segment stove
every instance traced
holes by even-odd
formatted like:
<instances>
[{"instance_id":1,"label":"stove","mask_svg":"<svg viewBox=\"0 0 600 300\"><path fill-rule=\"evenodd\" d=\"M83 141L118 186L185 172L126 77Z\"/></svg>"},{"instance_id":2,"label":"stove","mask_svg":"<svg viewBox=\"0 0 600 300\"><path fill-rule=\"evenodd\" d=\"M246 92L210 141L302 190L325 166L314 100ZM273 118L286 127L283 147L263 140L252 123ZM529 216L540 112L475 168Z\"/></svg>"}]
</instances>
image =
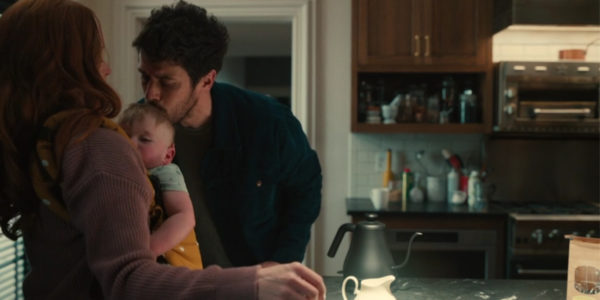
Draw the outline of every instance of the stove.
<instances>
[{"instance_id":1,"label":"stove","mask_svg":"<svg viewBox=\"0 0 600 300\"><path fill-rule=\"evenodd\" d=\"M564 236L569 234L588 237L599 237L600 231L600 204L596 203L582 202L517 202L513 203L494 203L510 214L507 231L507 273L509 278L528 279L567 279L569 241Z\"/></svg>"},{"instance_id":2,"label":"stove","mask_svg":"<svg viewBox=\"0 0 600 300\"><path fill-rule=\"evenodd\" d=\"M511 214L519 216L520 215L556 216L560 215L565 216L596 216L600 215L600 203L580 202L514 202L500 203L496 202L496 205L500 206L504 210Z\"/></svg>"}]
</instances>

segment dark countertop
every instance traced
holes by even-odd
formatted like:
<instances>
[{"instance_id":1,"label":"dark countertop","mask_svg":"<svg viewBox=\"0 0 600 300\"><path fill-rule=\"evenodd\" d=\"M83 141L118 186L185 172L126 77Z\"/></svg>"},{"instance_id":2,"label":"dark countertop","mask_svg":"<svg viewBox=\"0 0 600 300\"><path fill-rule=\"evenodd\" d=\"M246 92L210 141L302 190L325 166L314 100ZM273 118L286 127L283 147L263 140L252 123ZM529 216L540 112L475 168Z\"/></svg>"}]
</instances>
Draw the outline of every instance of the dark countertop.
<instances>
[{"instance_id":1,"label":"dark countertop","mask_svg":"<svg viewBox=\"0 0 600 300\"><path fill-rule=\"evenodd\" d=\"M361 215L370 212L375 212L380 215L393 215L408 214L415 215L422 214L433 215L431 214L445 215L449 214L456 215L494 215L503 216L508 215L509 212L493 202L474 207L470 207L466 204L457 205L451 204L447 204L446 202L438 203L422 202L424 203L407 203L406 208L403 209L401 202L389 202L388 209L375 210L370 198L346 198L346 207L348 215Z\"/></svg>"},{"instance_id":2,"label":"dark countertop","mask_svg":"<svg viewBox=\"0 0 600 300\"><path fill-rule=\"evenodd\" d=\"M391 288L394 295L398 300L408 299L421 300L457 299L466 300L470 299L485 300L514 300L525 299L564 300L566 297L566 282L559 280L489 280L467 279L450 279L398 278L392 284ZM343 278L339 276L326 276L324 278L327 289L327 300L343 299L341 289ZM346 295L351 299L355 299L352 293L354 286L352 282L347 283L347 290Z\"/></svg>"}]
</instances>

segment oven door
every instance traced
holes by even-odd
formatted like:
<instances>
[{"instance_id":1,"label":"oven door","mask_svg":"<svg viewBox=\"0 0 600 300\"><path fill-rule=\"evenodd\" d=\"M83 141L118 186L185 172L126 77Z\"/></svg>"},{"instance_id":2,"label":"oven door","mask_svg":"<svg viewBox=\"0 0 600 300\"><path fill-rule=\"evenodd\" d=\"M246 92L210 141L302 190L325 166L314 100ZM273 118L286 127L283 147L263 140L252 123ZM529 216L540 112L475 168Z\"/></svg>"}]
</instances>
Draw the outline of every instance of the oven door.
<instances>
[{"instance_id":1,"label":"oven door","mask_svg":"<svg viewBox=\"0 0 600 300\"><path fill-rule=\"evenodd\" d=\"M554 279L567 280L569 253L569 240L563 237L567 234L582 236L596 236L600 227L600 215L551 215L537 214L531 215L511 214L509 221L508 239L507 272L509 279Z\"/></svg>"},{"instance_id":2,"label":"oven door","mask_svg":"<svg viewBox=\"0 0 600 300\"><path fill-rule=\"evenodd\" d=\"M413 242L408 262L403 268L398 270L398 276L403 277L436 278L476 278L483 279L498 278L497 265L496 232L489 230L442 230L412 229L387 229L386 233L387 241L396 263L400 263L404 260L410 237L417 230L424 234Z\"/></svg>"},{"instance_id":3,"label":"oven door","mask_svg":"<svg viewBox=\"0 0 600 300\"><path fill-rule=\"evenodd\" d=\"M508 273L510 279L548 279L567 280L568 258L563 255L518 255L514 256L511 256Z\"/></svg>"}]
</instances>

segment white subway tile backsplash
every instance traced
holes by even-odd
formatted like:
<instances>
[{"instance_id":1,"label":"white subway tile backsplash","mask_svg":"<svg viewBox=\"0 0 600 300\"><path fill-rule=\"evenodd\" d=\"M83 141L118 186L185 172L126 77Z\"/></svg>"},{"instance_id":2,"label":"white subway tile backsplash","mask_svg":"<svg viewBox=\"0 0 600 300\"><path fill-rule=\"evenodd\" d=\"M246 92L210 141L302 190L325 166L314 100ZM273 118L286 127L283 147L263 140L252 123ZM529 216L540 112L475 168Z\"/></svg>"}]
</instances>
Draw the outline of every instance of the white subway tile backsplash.
<instances>
[{"instance_id":1,"label":"white subway tile backsplash","mask_svg":"<svg viewBox=\"0 0 600 300\"><path fill-rule=\"evenodd\" d=\"M357 187L353 189L353 193L352 197L370 197L370 193L371 189L370 187Z\"/></svg>"},{"instance_id":2,"label":"white subway tile backsplash","mask_svg":"<svg viewBox=\"0 0 600 300\"><path fill-rule=\"evenodd\" d=\"M469 163L474 166L480 165L481 159L480 150L481 152L482 135L473 134L357 134L352 134L350 144L352 148L350 152L353 157L349 160L352 162L350 179L351 197L368 197L371 188L382 186L383 171L377 171L375 161L377 153L384 153L388 148L392 150L392 171L399 180L402 170L407 167L420 174L425 174L425 170L431 175L441 175L448 172L449 168L440 151L445 148L459 155L463 160L468 159ZM424 150L422 161L426 169L417 162L416 155L418 150Z\"/></svg>"},{"instance_id":3,"label":"white subway tile backsplash","mask_svg":"<svg viewBox=\"0 0 600 300\"><path fill-rule=\"evenodd\" d=\"M372 162L374 158L373 155L376 155L371 151L358 150L358 163L365 163Z\"/></svg>"}]
</instances>

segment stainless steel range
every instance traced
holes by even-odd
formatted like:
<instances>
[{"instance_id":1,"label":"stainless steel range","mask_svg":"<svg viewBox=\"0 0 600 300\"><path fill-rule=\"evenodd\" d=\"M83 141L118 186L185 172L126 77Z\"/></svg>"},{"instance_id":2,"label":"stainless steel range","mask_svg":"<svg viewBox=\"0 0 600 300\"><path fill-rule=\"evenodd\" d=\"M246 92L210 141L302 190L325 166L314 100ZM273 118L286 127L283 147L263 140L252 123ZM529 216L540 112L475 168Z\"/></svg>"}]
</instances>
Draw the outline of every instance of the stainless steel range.
<instances>
[{"instance_id":1,"label":"stainless steel range","mask_svg":"<svg viewBox=\"0 0 600 300\"><path fill-rule=\"evenodd\" d=\"M579 236L598 237L600 230L600 207L598 203L577 202L535 203L502 203L503 208L510 212L507 246L507 274L509 278L534 279L567 279L569 240L565 239L563 235L570 234Z\"/></svg>"}]
</instances>

